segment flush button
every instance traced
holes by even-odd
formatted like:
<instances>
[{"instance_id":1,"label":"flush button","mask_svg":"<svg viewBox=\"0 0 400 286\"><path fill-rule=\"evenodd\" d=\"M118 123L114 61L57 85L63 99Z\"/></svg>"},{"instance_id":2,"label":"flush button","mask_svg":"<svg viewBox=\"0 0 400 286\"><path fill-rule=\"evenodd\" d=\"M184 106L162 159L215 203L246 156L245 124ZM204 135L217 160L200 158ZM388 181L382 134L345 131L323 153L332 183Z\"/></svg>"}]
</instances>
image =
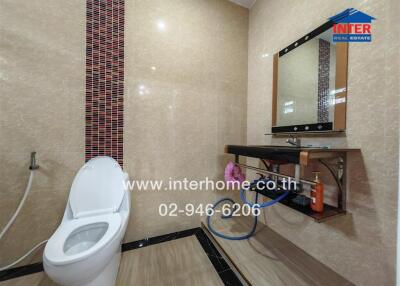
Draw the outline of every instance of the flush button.
<instances>
[{"instance_id":1,"label":"flush button","mask_svg":"<svg viewBox=\"0 0 400 286\"><path fill-rule=\"evenodd\" d=\"M299 129L296 127L294 127L294 131L297 131Z\"/></svg>"},{"instance_id":2,"label":"flush button","mask_svg":"<svg viewBox=\"0 0 400 286\"><path fill-rule=\"evenodd\" d=\"M309 126L305 126L305 130L309 130Z\"/></svg>"}]
</instances>

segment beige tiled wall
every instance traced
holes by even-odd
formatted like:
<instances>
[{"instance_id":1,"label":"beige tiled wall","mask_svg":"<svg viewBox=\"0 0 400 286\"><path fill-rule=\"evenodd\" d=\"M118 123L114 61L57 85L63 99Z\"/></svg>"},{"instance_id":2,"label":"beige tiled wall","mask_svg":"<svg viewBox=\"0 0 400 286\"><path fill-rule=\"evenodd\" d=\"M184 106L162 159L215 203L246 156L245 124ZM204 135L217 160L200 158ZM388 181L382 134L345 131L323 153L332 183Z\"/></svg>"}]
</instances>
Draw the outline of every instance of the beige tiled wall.
<instances>
[{"instance_id":1,"label":"beige tiled wall","mask_svg":"<svg viewBox=\"0 0 400 286\"><path fill-rule=\"evenodd\" d=\"M225 0L211 1L188 0L150 1L126 1L126 52L125 63L126 69L125 98L124 167L133 179L155 179L168 181L170 177L176 179L214 179L222 177L224 163L231 157L224 155L224 144L231 143L244 144L246 125L248 10ZM214 201L215 193L204 191L155 191L139 192L135 191L132 195L132 209L130 222L125 240L128 241L198 226L201 222L198 217L187 217L183 214L176 217L159 217L158 210L160 203L176 202L182 209L187 202L196 205Z\"/></svg>"},{"instance_id":2,"label":"beige tiled wall","mask_svg":"<svg viewBox=\"0 0 400 286\"><path fill-rule=\"evenodd\" d=\"M395 0L375 1L257 1L250 13L249 48L249 77L247 83L247 51L248 11L227 1L210 1L184 0L155 1L127 1L126 5L125 168L134 179L205 178L219 178L228 156L223 155L223 145L227 143L244 143L246 131L248 144L263 144L271 142L263 135L270 126L272 67L272 54L322 23L330 16L351 6L377 17L373 30L373 44L350 44L348 124L347 138L307 138L305 142L332 142L337 146L359 147L363 152L350 158L349 215L322 224L318 224L286 208L277 206L268 211L269 224L277 231L314 256L359 285L394 285L394 273L398 159L399 69L399 26L396 21L396 12L399 8ZM5 264L25 252L34 244L50 236L61 219L72 177L84 160L84 139L85 1L4 1L0 3L1 68L0 125L1 164L0 169L0 226L4 226L21 197L28 177L29 151L36 150L41 169L37 172L30 198L15 225L0 244L0 263ZM132 215L126 237L127 241L199 225L198 217L176 217L162 218L157 214L160 202L199 203L214 201L215 194L207 192L133 192L132 197ZM246 113L246 94L248 82L248 105ZM260 57L268 52L269 57Z\"/></svg>"},{"instance_id":3,"label":"beige tiled wall","mask_svg":"<svg viewBox=\"0 0 400 286\"><path fill-rule=\"evenodd\" d=\"M223 155L224 143L241 143L245 142L246 114L248 10L224 0L214 1L174 1L126 1L126 30L125 151L125 168L134 179L159 179L178 178L199 179L207 176L213 179L221 176L224 164L229 157ZM5 1L1 2L1 85L0 109L1 129L0 227L4 226L21 198L29 175L28 168L30 151L35 150L40 168L36 173L31 194L16 223L0 243L0 266L8 263L28 250L35 244L49 237L58 225L64 211L66 200L74 174L84 162L85 14L85 1ZM132 215L126 241L178 230L199 225L199 217L173 217L161 219L158 213L159 202L202 203L213 201L216 194L208 192L132 193ZM165 21L165 30L158 30L158 20ZM40 251L33 260L40 260Z\"/></svg>"},{"instance_id":4,"label":"beige tiled wall","mask_svg":"<svg viewBox=\"0 0 400 286\"><path fill-rule=\"evenodd\" d=\"M14 225L0 242L0 268L26 252L37 243L49 237L58 225L64 211L69 188L75 172L84 162L85 33L85 1L37 0L26 1L20 0L1 0L0 5L0 161L0 230L4 227L21 199L27 183L29 174L30 151L37 150L37 159L40 169L36 171L31 192L24 207ZM40 251L34 260L41 260Z\"/></svg>"},{"instance_id":5,"label":"beige tiled wall","mask_svg":"<svg viewBox=\"0 0 400 286\"><path fill-rule=\"evenodd\" d=\"M304 143L319 142L336 146L360 148L362 152L349 157L348 215L319 224L283 206L276 206L268 209L267 218L270 226L291 241L327 265L358 285L395 285L396 221L398 173L399 127L399 43L399 24L398 20L399 2L395 0L375 1L321 1L317 0L301 1L274 1L258 0L250 11L249 44L249 69L247 123L247 144L271 144L271 138L262 135L271 128L272 55L324 22L330 17L347 8L353 7L378 18L373 24L373 43L351 43L349 51L349 74L347 120L347 136L323 138L316 137L304 138ZM284 139L274 139L272 144L282 144ZM249 160L253 164L257 163L253 160Z\"/></svg>"}]
</instances>

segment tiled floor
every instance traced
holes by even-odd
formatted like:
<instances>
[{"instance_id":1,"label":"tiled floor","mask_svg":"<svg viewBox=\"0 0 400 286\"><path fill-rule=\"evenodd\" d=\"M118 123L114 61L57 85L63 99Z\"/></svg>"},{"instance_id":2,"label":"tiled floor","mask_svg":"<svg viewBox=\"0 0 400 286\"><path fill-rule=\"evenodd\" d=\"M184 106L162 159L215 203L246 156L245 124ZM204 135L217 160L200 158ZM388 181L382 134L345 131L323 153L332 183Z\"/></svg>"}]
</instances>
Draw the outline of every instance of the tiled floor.
<instances>
[{"instance_id":1,"label":"tiled floor","mask_svg":"<svg viewBox=\"0 0 400 286\"><path fill-rule=\"evenodd\" d=\"M268 227L259 222L256 233L249 240L234 241L224 239L208 234L215 238L215 243L226 255L234 265L239 272L245 277L249 284L256 286L278 286L287 285L310 286L348 286L353 284L320 262ZM245 234L251 229L252 221L249 217L238 217L231 219L221 219L217 216L213 216L212 225L219 231L232 236L239 236Z\"/></svg>"},{"instance_id":2,"label":"tiled floor","mask_svg":"<svg viewBox=\"0 0 400 286\"><path fill-rule=\"evenodd\" d=\"M347 286L352 284L342 277L260 222L256 234L248 240L240 241L232 241L214 237L214 244L202 229L198 228L147 239L126 244L122 246L123 252L117 282L117 286L136 285L144 286L171 285L242 285L235 273L217 250L216 245L229 257L231 265L238 270L250 285L271 286L292 285L311 286ZM238 218L223 220L216 216L212 218L213 226L227 234L236 235L244 234L250 227L251 221L247 218ZM0 282L0 286L56 286L45 276L44 272L40 272Z\"/></svg>"},{"instance_id":3,"label":"tiled floor","mask_svg":"<svg viewBox=\"0 0 400 286\"><path fill-rule=\"evenodd\" d=\"M51 281L43 272L39 272L39 273L32 274L8 280L1 282L0 283L1 286L56 286L56 284Z\"/></svg>"},{"instance_id":4,"label":"tiled floor","mask_svg":"<svg viewBox=\"0 0 400 286\"><path fill-rule=\"evenodd\" d=\"M117 285L214 285L224 285L195 236L188 237L159 244L123 253L123 255L119 272Z\"/></svg>"},{"instance_id":5,"label":"tiled floor","mask_svg":"<svg viewBox=\"0 0 400 286\"><path fill-rule=\"evenodd\" d=\"M136 285L144 286L147 285L217 285L241 285L236 276L221 256L201 229L200 228L132 243L124 245L120 267L117 282L117 286ZM22 286L26 285L33 286L57 286L42 272L40 272L0 282L0 286Z\"/></svg>"}]
</instances>

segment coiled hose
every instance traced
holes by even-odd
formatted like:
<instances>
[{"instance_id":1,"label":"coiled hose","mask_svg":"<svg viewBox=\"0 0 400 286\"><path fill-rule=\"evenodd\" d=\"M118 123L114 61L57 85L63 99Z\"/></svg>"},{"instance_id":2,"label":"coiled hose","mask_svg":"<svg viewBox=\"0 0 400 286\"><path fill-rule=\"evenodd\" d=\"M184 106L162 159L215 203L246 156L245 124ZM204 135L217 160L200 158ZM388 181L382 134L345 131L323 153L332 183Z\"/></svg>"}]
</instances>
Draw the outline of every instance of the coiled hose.
<instances>
[{"instance_id":1,"label":"coiled hose","mask_svg":"<svg viewBox=\"0 0 400 286\"><path fill-rule=\"evenodd\" d=\"M249 238L255 233L258 221L258 216L254 216L253 224L251 230L247 234L239 236L230 236L219 232L214 229L211 224L211 213L207 217L207 225L210 232L219 237L230 240L244 240ZM258 204L258 197L259 193L256 192L254 204L247 201L245 197L246 192L247 188L242 188L240 193L240 197L243 203L248 205L253 208L265 208L273 205L277 203L286 197L289 193L289 191L284 192L284 193L275 199L270 201L265 202L261 204ZM230 198L222 198L213 204L212 211L220 204L225 201L230 202L233 204L236 203ZM257 186L258 182L262 181L266 183L271 179L267 179L261 178L263 179L254 180L250 185L250 189L255 186ZM232 214L234 210L233 209L229 215L221 215L221 219L225 219L232 218Z\"/></svg>"}]
</instances>

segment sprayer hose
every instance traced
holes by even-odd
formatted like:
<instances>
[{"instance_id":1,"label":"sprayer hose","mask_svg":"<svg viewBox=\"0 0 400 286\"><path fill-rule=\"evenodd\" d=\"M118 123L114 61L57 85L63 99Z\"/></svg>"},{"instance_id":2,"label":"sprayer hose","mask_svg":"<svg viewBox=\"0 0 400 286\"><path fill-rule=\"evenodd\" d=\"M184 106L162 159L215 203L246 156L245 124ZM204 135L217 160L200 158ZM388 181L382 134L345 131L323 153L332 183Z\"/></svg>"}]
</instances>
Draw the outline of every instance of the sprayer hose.
<instances>
[{"instance_id":1,"label":"sprayer hose","mask_svg":"<svg viewBox=\"0 0 400 286\"><path fill-rule=\"evenodd\" d=\"M3 229L0 234L0 240L2 239L5 234L13 224L14 223L22 208L31 190L32 183L34 174L34 170L31 170L27 186L24 194L22 199L19 204L16 210L11 218ZM48 241L46 240L41 242L34 246L34 247L21 257L15 261L8 265L3 267L0 267L0 271L2 271L10 268L17 264L23 260L36 250L42 245Z\"/></svg>"}]
</instances>

